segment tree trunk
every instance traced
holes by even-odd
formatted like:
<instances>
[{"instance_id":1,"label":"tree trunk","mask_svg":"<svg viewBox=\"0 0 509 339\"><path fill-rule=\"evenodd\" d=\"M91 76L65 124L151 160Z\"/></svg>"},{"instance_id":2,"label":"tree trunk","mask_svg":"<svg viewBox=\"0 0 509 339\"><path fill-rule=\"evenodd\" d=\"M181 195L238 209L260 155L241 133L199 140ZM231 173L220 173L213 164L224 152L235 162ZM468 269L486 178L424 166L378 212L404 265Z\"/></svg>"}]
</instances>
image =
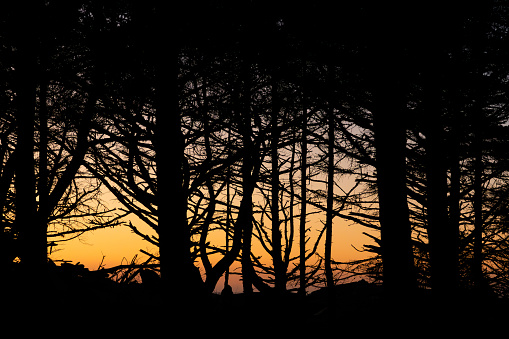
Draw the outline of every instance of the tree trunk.
<instances>
[{"instance_id":1,"label":"tree trunk","mask_svg":"<svg viewBox=\"0 0 509 339\"><path fill-rule=\"evenodd\" d=\"M226 176L226 211L225 234L225 257L229 255L230 247L229 239L231 216L231 206L232 202L231 195L231 177L232 175L231 170L231 166L229 163L228 166ZM228 264L225 270L224 277L224 286L223 291L227 291L224 293L228 293L228 291L231 291L231 287L229 286L230 264ZM231 157L231 131L228 131L228 159L232 158Z\"/></svg>"},{"instance_id":2,"label":"tree trunk","mask_svg":"<svg viewBox=\"0 0 509 339\"><path fill-rule=\"evenodd\" d=\"M447 180L447 156L444 147L445 142L440 103L441 94L436 82L439 78L434 76L435 72L429 70L426 82L424 103L425 113L426 157L427 205L429 244L430 248L431 280L432 288L438 299L455 296L458 280L458 243L459 231L457 227L450 222L448 213L447 194L448 187ZM437 63L433 63L430 67L434 67Z\"/></svg>"},{"instance_id":3,"label":"tree trunk","mask_svg":"<svg viewBox=\"0 0 509 339\"><path fill-rule=\"evenodd\" d=\"M328 133L327 176L327 188L326 211L326 219L325 223L326 233L325 243L324 260L326 283L327 288L331 293L334 286L334 280L331 261L332 241L332 227L333 223L334 185L334 173L335 169L334 158L334 146L335 142L334 121L334 113L331 108L328 114ZM329 298L333 297L329 294Z\"/></svg>"},{"instance_id":4,"label":"tree trunk","mask_svg":"<svg viewBox=\"0 0 509 339\"><path fill-rule=\"evenodd\" d=\"M448 227L451 231L457 233L451 236L453 236L451 247L453 245L457 252L454 254L456 263L455 266L458 267L459 253L459 232L461 212L460 208L461 198L461 178L459 154L459 139L454 136L453 141L454 145L451 146L450 159L450 179L449 210L449 222ZM458 277L454 279L459 279L459 275Z\"/></svg>"},{"instance_id":5,"label":"tree trunk","mask_svg":"<svg viewBox=\"0 0 509 339\"><path fill-rule=\"evenodd\" d=\"M476 131L474 137L473 151L474 155L474 160L473 197L474 223L473 238L473 257L471 269L475 291L479 293L482 291L482 268L483 258L482 247L483 227L484 223L483 218L483 188L482 184L483 176L483 164L480 128L473 127Z\"/></svg>"},{"instance_id":6,"label":"tree trunk","mask_svg":"<svg viewBox=\"0 0 509 339\"><path fill-rule=\"evenodd\" d=\"M380 242L383 273L383 287L389 300L397 299L402 300L414 289L416 282L414 272L413 253L406 186L406 130L407 126L406 115L406 72L404 58L405 52L402 47L400 28L396 23L399 14L390 6L381 3L374 7L374 20L380 20L376 30L373 35L369 75L372 80L372 109L375 152L376 180L377 184L381 237Z\"/></svg>"},{"instance_id":7,"label":"tree trunk","mask_svg":"<svg viewBox=\"0 0 509 339\"><path fill-rule=\"evenodd\" d=\"M485 104L489 89L479 85L472 93L472 98L474 103L472 108L473 120L473 143L472 147L474 171L473 186L474 193L473 200L474 217L473 244L473 257L471 271L475 293L481 294L484 288L483 275L483 235L484 227L483 204L484 196L483 187L484 165L483 155L484 143L484 132L488 126L483 126L483 121L486 117L482 105ZM490 29L487 23L491 22L486 18L489 16L486 6L479 6L475 9L478 11L479 17L486 20L478 20L474 22L474 28L472 39L472 56L473 62L479 66L487 63L489 56L485 52L487 49L485 36ZM481 84L486 83L481 74L477 74L477 81Z\"/></svg>"},{"instance_id":8,"label":"tree trunk","mask_svg":"<svg viewBox=\"0 0 509 339\"><path fill-rule=\"evenodd\" d=\"M302 133L301 140L301 205L299 225L299 293L302 297L306 295L306 228L307 206L307 109L304 105L303 112L301 132Z\"/></svg>"},{"instance_id":9,"label":"tree trunk","mask_svg":"<svg viewBox=\"0 0 509 339\"><path fill-rule=\"evenodd\" d=\"M48 182L48 117L46 101L47 99L47 82L44 80L40 87L39 98L40 103L39 106L39 176L38 183L39 205L39 214L42 214L41 218L46 219L44 216L48 215L48 194L49 196Z\"/></svg>"},{"instance_id":10,"label":"tree trunk","mask_svg":"<svg viewBox=\"0 0 509 339\"><path fill-rule=\"evenodd\" d=\"M271 229L272 247L272 257L275 276L275 289L277 293L280 293L286 289L286 274L282 259L282 238L280 229L279 208L279 155L278 148L280 136L280 132L278 124L279 106L277 88L278 82L275 76L273 74L272 89L271 136L271 211L272 225Z\"/></svg>"},{"instance_id":11,"label":"tree trunk","mask_svg":"<svg viewBox=\"0 0 509 339\"><path fill-rule=\"evenodd\" d=\"M411 239L411 226L409 220L409 210L407 202L406 185L406 129L403 109L404 107L398 83L390 80L391 76L382 76L374 92L373 114L374 118L374 139L376 151L376 167L379 209L379 216L381 231L381 252L383 267L383 284L388 297L403 297L411 291L415 285L413 254Z\"/></svg>"},{"instance_id":12,"label":"tree trunk","mask_svg":"<svg viewBox=\"0 0 509 339\"><path fill-rule=\"evenodd\" d=\"M193 296L201 289L202 283L199 271L191 260L190 248L191 248L189 227L187 221L187 197L184 185L185 167L184 144L184 137L181 130L181 120L177 100L170 100L169 95L175 91L172 85L170 66L171 55L165 48L159 48L156 60L156 120L154 140L155 159L156 163L157 189L156 195L158 224L159 252L161 276L166 289L170 292L188 293ZM164 24L160 23L160 30L164 31ZM157 18L162 22L162 18Z\"/></svg>"},{"instance_id":13,"label":"tree trunk","mask_svg":"<svg viewBox=\"0 0 509 339\"><path fill-rule=\"evenodd\" d=\"M48 115L46 103L47 93L47 83L45 78L40 86L39 97L40 104L39 107L39 173L37 185L37 188L39 200L39 207L36 222L36 226L40 233L41 240L39 240L45 244L45 251L47 251L47 227L48 219L50 215L48 178Z\"/></svg>"},{"instance_id":14,"label":"tree trunk","mask_svg":"<svg viewBox=\"0 0 509 339\"><path fill-rule=\"evenodd\" d=\"M37 221L36 188L34 152L35 148L35 128L36 86L37 64L34 38L27 41L22 41L20 45L17 63L16 94L17 104L15 116L17 127L16 159L15 166L16 214L16 226L19 231L21 261L30 270L36 272L41 270L45 267L47 258L46 247L46 228L41 228Z\"/></svg>"},{"instance_id":15,"label":"tree trunk","mask_svg":"<svg viewBox=\"0 0 509 339\"><path fill-rule=\"evenodd\" d=\"M242 186L243 198L242 203L244 208L241 223L242 221L242 253L241 260L243 289L244 293L249 294L253 292L253 270L251 258L252 227L253 207L252 195L256 183L253 176L254 160L255 155L254 152L254 147L252 139L251 117L247 112L243 112L245 115L242 123L243 135L243 149L244 153L242 167Z\"/></svg>"}]
</instances>

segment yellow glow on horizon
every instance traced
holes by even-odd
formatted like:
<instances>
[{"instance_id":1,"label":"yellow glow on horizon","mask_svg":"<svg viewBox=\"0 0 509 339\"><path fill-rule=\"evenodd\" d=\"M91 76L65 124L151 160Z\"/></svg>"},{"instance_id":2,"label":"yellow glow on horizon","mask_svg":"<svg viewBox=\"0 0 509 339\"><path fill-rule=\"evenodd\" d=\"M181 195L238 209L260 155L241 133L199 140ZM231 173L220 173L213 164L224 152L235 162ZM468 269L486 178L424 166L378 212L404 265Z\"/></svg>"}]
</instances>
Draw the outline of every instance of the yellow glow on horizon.
<instances>
[{"instance_id":1,"label":"yellow glow on horizon","mask_svg":"<svg viewBox=\"0 0 509 339\"><path fill-rule=\"evenodd\" d=\"M96 270L103 260L102 266L107 268L131 262L132 258L136 255L140 258L145 258L147 257L138 250L143 249L152 252L154 248L149 248L149 244L131 231L127 226L118 226L120 227L101 229L88 232L83 235L78 239L74 239L67 242L60 243L59 246L55 247L50 257L53 260L68 260L74 263L79 262L92 270Z\"/></svg>"},{"instance_id":2,"label":"yellow glow on horizon","mask_svg":"<svg viewBox=\"0 0 509 339\"><path fill-rule=\"evenodd\" d=\"M80 239L75 239L68 242L60 243L54 250L51 256L51 260L68 260L74 263L79 262L92 270L98 269L102 261L102 266L107 268L130 263L134 256L138 255L139 263L148 258L138 250L143 249L154 254L158 250L132 232L126 225L113 228L101 229L85 233ZM362 245L374 242L361 233L368 230L364 227L353 224L336 216L333 225L332 259L337 262L345 262L368 257L370 254L356 251L352 246L362 250ZM308 227L312 228L308 235L312 238L307 245L308 251L312 247L324 220L324 213L308 217ZM253 240L253 253L262 257L261 261L265 264L271 265L271 259L255 238ZM224 247L225 242L224 232L216 231L211 233L207 239L212 245ZM235 293L242 292L242 284L238 275L230 275L230 283ZM296 224L292 256L297 256L299 251L298 224ZM317 251L323 255L325 237L323 237ZM220 292L223 287L223 276L216 286L216 292ZM234 263L230 271L241 272L239 263ZM210 258L213 265L219 258L219 254ZM195 263L204 274L199 258ZM310 259L309 264L313 263L315 259ZM293 263L298 264L298 259Z\"/></svg>"},{"instance_id":3,"label":"yellow glow on horizon","mask_svg":"<svg viewBox=\"0 0 509 339\"><path fill-rule=\"evenodd\" d=\"M354 224L350 221L335 217L333 223L332 260L336 262L346 262L363 259L373 256L373 253L359 252L365 244L374 244L373 240L361 233L364 232L374 234L362 226ZM308 219L308 225L312 230L308 234L311 238L306 247L309 251L312 247L324 220L325 214L310 216ZM257 240L253 239L252 250L255 256L261 256L260 262L269 266L271 265L271 258L262 247ZM239 275L231 274L229 279L233 290L236 293L242 292L242 282ZM224 246L225 241L223 232L218 232L206 239L217 246ZM292 250L292 257L297 256L299 249L298 231L296 228L294 238L294 242ZM240 263L233 263L229 272L241 273ZM224 285L224 275L218 282L216 286L215 292L220 293ZM321 240L317 251L323 258L325 234ZM221 256L215 254L215 258L209 258L214 265ZM313 264L316 258L311 258L306 264ZM200 268L203 276L204 273L198 258L197 263ZM291 264L298 264L298 259ZM352 245L356 248L355 250Z\"/></svg>"}]
</instances>

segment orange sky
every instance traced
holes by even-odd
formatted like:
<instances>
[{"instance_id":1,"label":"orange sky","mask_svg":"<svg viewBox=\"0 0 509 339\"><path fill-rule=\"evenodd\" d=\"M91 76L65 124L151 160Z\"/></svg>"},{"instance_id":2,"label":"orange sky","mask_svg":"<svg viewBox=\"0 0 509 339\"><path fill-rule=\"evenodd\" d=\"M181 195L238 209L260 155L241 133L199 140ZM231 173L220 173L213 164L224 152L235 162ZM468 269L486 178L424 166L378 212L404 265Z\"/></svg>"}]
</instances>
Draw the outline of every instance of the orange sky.
<instances>
[{"instance_id":1,"label":"orange sky","mask_svg":"<svg viewBox=\"0 0 509 339\"><path fill-rule=\"evenodd\" d=\"M54 260L63 259L72 261L74 263L80 262L90 269L97 269L104 255L104 267L110 267L131 262L132 258L137 254L141 261L147 257L138 251L142 249L154 252L147 242L143 241L127 227L117 227L88 232L81 237L59 245L50 257ZM361 233L367 229L357 225L350 226L351 222L335 218L333 229L333 244L332 255L334 261L346 261L366 257L366 253L359 253L352 248L352 244L360 250L363 244L373 242ZM309 225L315 224L311 236L316 235L324 217L322 214L310 218ZM207 239L221 246L224 245L224 233L219 232ZM230 280L235 292L241 292L241 285L237 276L231 276ZM298 234L296 230L294 248L296 254L298 250ZM253 242L256 254L263 254L262 249ZM222 279L216 287L216 291L222 289L223 284ZM323 254L323 239L318 251ZM137 221L133 219L133 223Z\"/></svg>"},{"instance_id":2,"label":"orange sky","mask_svg":"<svg viewBox=\"0 0 509 339\"><path fill-rule=\"evenodd\" d=\"M132 258L137 254L143 256L138 249L148 249L148 244L135 234L127 227L115 227L87 232L78 239L74 239L67 242L61 243L55 249L50 257L54 260L63 259L72 261L74 263L80 262L90 269L97 269L100 264L103 257L105 257L103 264L106 268L126 263L130 263Z\"/></svg>"}]
</instances>

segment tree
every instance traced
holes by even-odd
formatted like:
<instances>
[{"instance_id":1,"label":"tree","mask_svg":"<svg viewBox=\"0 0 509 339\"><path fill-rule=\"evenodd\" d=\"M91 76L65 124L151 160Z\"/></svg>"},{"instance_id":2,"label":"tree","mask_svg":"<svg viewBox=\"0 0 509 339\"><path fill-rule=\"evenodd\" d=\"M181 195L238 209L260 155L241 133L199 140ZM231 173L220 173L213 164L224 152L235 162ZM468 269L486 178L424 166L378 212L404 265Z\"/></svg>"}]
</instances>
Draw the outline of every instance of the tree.
<instances>
[{"instance_id":1,"label":"tree","mask_svg":"<svg viewBox=\"0 0 509 339\"><path fill-rule=\"evenodd\" d=\"M4 55L2 67L6 72L7 95L12 104L5 107L5 113L12 114L16 123L14 152L4 152L4 160L8 170L5 174L4 189L11 190L14 208L12 217L16 219L7 232L16 238L13 254L29 269L42 272L46 269L48 235L57 236L83 232L84 228L65 229L66 225L80 218L95 218L95 222L101 223L101 217L107 217L107 211L101 206L94 210L89 203L94 199L99 188L83 176L80 170L88 150L88 138L97 114L96 105L100 83L93 71L73 73L87 63L94 64L93 70L98 70L91 53L81 53L87 44L80 34L85 31L79 20L80 3L59 7L56 2L46 3L38 2L27 10L16 5L11 6L6 12L7 17L3 22ZM62 16L66 18L58 28L49 23ZM14 175L14 187L10 186L10 178ZM104 227L112 224L102 219ZM42 28L35 32L33 24ZM88 228L102 227L97 224ZM89 186L82 186L86 180Z\"/></svg>"},{"instance_id":2,"label":"tree","mask_svg":"<svg viewBox=\"0 0 509 339\"><path fill-rule=\"evenodd\" d=\"M382 23L383 27L374 38L374 51L386 51L377 54L377 58L374 62L372 95L373 99L372 106L375 155L376 179L378 198L381 237L380 242L383 271L383 284L389 296L402 296L412 290L414 284L413 267L413 258L406 188L406 164L405 160L407 117L405 109L405 91L406 85L404 75L405 70L404 51L400 45L403 37L399 36L396 25L388 11L382 11Z\"/></svg>"},{"instance_id":3,"label":"tree","mask_svg":"<svg viewBox=\"0 0 509 339\"><path fill-rule=\"evenodd\" d=\"M331 259L332 244L333 220L334 216L333 212L334 206L334 187L335 167L336 165L334 160L335 146L335 121L334 112L331 108L327 115L328 124L327 141L328 141L327 148L327 188L326 211L326 217L325 226L326 232L325 245L324 260L326 281L326 285L329 290L329 298L333 300L333 288L335 284L332 269L332 257Z\"/></svg>"},{"instance_id":4,"label":"tree","mask_svg":"<svg viewBox=\"0 0 509 339\"><path fill-rule=\"evenodd\" d=\"M302 113L301 138L300 142L301 146L301 161L300 168L301 166L300 180L301 190L300 194L301 198L301 203L299 221L299 293L302 297L306 295L306 238L307 198L307 162L308 155L307 152L307 134L308 114L306 105L303 105Z\"/></svg>"}]
</instances>

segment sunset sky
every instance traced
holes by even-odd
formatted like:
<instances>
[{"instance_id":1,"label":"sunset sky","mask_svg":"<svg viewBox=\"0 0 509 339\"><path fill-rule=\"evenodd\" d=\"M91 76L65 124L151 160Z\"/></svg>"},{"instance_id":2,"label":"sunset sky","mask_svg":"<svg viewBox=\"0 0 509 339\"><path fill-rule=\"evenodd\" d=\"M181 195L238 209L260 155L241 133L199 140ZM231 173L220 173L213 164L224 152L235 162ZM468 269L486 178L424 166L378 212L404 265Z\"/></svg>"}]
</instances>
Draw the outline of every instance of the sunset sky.
<instances>
[{"instance_id":1,"label":"sunset sky","mask_svg":"<svg viewBox=\"0 0 509 339\"><path fill-rule=\"evenodd\" d=\"M154 253L155 249L125 226L121 227L103 229L87 232L78 239L65 242L54 248L51 258L57 260L63 259L75 263L79 262L89 269L94 270L98 268L104 255L103 267L111 267L122 264L130 263L136 254L140 262L148 258L138 250L142 249ZM336 217L334 220L332 257L336 261L346 261L363 258L369 255L368 253L361 253L355 250L352 245L361 250L362 245L373 241L363 234L368 229ZM312 240L317 235L321 222L325 219L325 214L309 217L309 225L312 229L311 234ZM216 232L208 239L218 246L224 246L224 233ZM235 292L242 292L242 287L238 276L231 275L230 282ZM254 253L263 255L263 250L257 241L253 241ZM298 234L296 230L293 250L297 255L298 247ZM216 285L216 291L221 290L223 285L223 278ZM323 239L318 251L323 254ZM271 260L268 255L264 255L265 261ZM233 264L232 270L240 265ZM197 266L201 266L198 260ZM135 222L134 217L131 222ZM240 273L240 269L235 270Z\"/></svg>"}]
</instances>

